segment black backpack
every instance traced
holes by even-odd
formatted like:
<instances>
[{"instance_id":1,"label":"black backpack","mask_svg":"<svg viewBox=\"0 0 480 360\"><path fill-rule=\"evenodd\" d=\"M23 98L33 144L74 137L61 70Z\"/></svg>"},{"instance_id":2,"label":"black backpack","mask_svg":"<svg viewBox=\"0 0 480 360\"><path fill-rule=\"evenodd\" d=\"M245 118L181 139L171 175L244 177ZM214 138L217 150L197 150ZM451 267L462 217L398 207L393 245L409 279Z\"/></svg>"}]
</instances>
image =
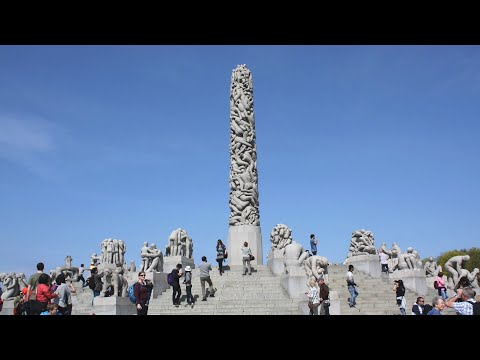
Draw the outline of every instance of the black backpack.
<instances>
[{"instance_id":1,"label":"black backpack","mask_svg":"<svg viewBox=\"0 0 480 360\"><path fill-rule=\"evenodd\" d=\"M95 282L94 276L92 275L88 278L87 279L87 283L90 289L94 290L96 285Z\"/></svg>"},{"instance_id":2,"label":"black backpack","mask_svg":"<svg viewBox=\"0 0 480 360\"><path fill-rule=\"evenodd\" d=\"M170 272L167 276L167 283L172 286L174 285L174 282L173 269L172 272Z\"/></svg>"},{"instance_id":3,"label":"black backpack","mask_svg":"<svg viewBox=\"0 0 480 360\"><path fill-rule=\"evenodd\" d=\"M480 315L480 302L469 302L472 304L473 310L473 315Z\"/></svg>"}]
</instances>

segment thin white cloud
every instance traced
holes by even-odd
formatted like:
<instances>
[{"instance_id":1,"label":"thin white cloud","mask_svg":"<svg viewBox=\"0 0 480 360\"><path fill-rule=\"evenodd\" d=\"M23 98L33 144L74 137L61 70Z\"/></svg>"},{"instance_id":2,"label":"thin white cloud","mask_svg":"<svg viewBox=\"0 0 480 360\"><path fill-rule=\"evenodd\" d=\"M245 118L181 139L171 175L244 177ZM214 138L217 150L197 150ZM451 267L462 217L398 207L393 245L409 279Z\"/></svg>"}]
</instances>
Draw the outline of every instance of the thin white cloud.
<instances>
[{"instance_id":1,"label":"thin white cloud","mask_svg":"<svg viewBox=\"0 0 480 360\"><path fill-rule=\"evenodd\" d=\"M57 148L57 140L59 136L60 129L51 122L43 118L32 116L25 116L6 114L0 114L0 158L25 168L36 175L50 180L54 180L58 177L48 160ZM1 161L0 163L0 172L1 170Z\"/></svg>"},{"instance_id":2,"label":"thin white cloud","mask_svg":"<svg viewBox=\"0 0 480 360\"><path fill-rule=\"evenodd\" d=\"M0 154L34 153L43 152L48 152L54 150L53 129L52 124L45 120L40 118L28 117L19 117L8 115L0 115Z\"/></svg>"}]
</instances>

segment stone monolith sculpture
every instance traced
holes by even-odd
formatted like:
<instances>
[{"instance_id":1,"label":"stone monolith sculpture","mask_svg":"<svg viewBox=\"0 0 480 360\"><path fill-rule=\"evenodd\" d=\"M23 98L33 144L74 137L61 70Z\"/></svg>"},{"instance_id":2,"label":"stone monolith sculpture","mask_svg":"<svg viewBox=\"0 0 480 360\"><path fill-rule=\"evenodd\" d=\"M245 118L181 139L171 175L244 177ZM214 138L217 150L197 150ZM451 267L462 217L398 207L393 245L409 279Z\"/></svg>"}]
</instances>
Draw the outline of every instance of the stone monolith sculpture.
<instances>
[{"instance_id":1,"label":"stone monolith sculpture","mask_svg":"<svg viewBox=\"0 0 480 360\"><path fill-rule=\"evenodd\" d=\"M263 264L262 240L260 226L256 141L253 96L252 74L245 64L238 66L232 71L230 93L230 193L229 203L230 211L227 245L230 265L242 265L241 248L246 240L255 257L253 264Z\"/></svg>"}]
</instances>

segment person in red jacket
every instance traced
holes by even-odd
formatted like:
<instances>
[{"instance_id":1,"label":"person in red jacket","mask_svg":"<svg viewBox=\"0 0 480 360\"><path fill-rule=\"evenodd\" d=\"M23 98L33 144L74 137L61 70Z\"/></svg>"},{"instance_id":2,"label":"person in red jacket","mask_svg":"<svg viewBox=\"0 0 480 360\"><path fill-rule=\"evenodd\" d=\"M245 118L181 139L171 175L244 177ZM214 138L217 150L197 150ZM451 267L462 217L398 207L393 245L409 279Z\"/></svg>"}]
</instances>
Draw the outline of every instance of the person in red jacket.
<instances>
[{"instance_id":1,"label":"person in red jacket","mask_svg":"<svg viewBox=\"0 0 480 360\"><path fill-rule=\"evenodd\" d=\"M37 286L35 291L36 293L36 300L34 304L34 310L33 314L38 315L42 312L46 310L47 306L52 298L58 297L58 294L53 293L50 289L50 278L48 274L42 273L39 277L38 281L39 285Z\"/></svg>"}]
</instances>

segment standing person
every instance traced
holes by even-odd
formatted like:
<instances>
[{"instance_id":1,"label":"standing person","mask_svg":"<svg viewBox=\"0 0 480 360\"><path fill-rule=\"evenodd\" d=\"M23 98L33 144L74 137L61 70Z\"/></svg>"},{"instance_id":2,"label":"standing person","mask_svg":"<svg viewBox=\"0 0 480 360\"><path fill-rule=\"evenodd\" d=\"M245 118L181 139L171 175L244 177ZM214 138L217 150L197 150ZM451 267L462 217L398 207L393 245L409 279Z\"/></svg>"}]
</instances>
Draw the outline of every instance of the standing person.
<instances>
[{"instance_id":1,"label":"standing person","mask_svg":"<svg viewBox=\"0 0 480 360\"><path fill-rule=\"evenodd\" d=\"M173 279L173 283L172 288L173 286L172 299L173 305L177 307L180 305L181 290L180 283L180 278L182 275L181 270L183 265L179 263L175 266L177 267L172 270Z\"/></svg>"},{"instance_id":2,"label":"standing person","mask_svg":"<svg viewBox=\"0 0 480 360\"><path fill-rule=\"evenodd\" d=\"M42 273L38 279L38 285L35 290L36 294L36 300L34 305L33 310L34 315L38 315L42 312L46 310L47 306L52 298L58 297L58 295L50 291L50 278L48 274Z\"/></svg>"},{"instance_id":3,"label":"standing person","mask_svg":"<svg viewBox=\"0 0 480 360\"><path fill-rule=\"evenodd\" d=\"M443 272L439 272L436 279L438 295L442 297L445 302L447 299L446 287L443 278Z\"/></svg>"},{"instance_id":4,"label":"standing person","mask_svg":"<svg viewBox=\"0 0 480 360\"><path fill-rule=\"evenodd\" d=\"M441 310L442 312L445 307L445 302L442 297L437 296L433 298L432 306L433 304L433 309L432 309L426 314L429 315L441 315Z\"/></svg>"},{"instance_id":5,"label":"standing person","mask_svg":"<svg viewBox=\"0 0 480 360\"><path fill-rule=\"evenodd\" d=\"M310 315L318 315L318 308L320 304L319 294L319 290L317 286L316 280L314 276L310 276L307 284L309 288L309 291L304 293L308 298L309 299L308 306L310 310Z\"/></svg>"},{"instance_id":6,"label":"standing person","mask_svg":"<svg viewBox=\"0 0 480 360\"><path fill-rule=\"evenodd\" d=\"M216 252L217 256L216 257L216 261L218 262L219 270L219 274L222 275L224 271L223 270L223 261L225 257L226 249L226 248L221 239L218 239L216 247Z\"/></svg>"},{"instance_id":7,"label":"standing person","mask_svg":"<svg viewBox=\"0 0 480 360\"><path fill-rule=\"evenodd\" d=\"M459 288L455 296L451 298L446 301L445 305L452 308L456 311L458 315L474 315L473 308L474 304L476 303L475 298L475 291L470 287L463 288ZM460 302L456 301L461 298Z\"/></svg>"},{"instance_id":8,"label":"standing person","mask_svg":"<svg viewBox=\"0 0 480 360\"><path fill-rule=\"evenodd\" d=\"M187 299L187 304L184 306L190 305L193 309L195 301L194 298L192 294L192 271L190 266L186 266L185 270L185 274L184 283L186 286L186 290L187 296L186 301Z\"/></svg>"},{"instance_id":9,"label":"standing person","mask_svg":"<svg viewBox=\"0 0 480 360\"><path fill-rule=\"evenodd\" d=\"M138 280L134 286L134 294L136 301L137 315L148 315L148 310L149 302L151 294L151 291L153 287L153 283L149 281L148 283L145 278L145 272L141 270L138 274Z\"/></svg>"},{"instance_id":10,"label":"standing person","mask_svg":"<svg viewBox=\"0 0 480 360\"><path fill-rule=\"evenodd\" d=\"M214 297L215 291L216 291L213 287L213 286L209 273L210 270L212 270L211 264L207 262L207 260L206 256L202 256L202 261L198 267L199 267L200 273L200 278L202 293L202 301L207 301L205 287L205 283L206 281L209 285L209 291L210 297Z\"/></svg>"},{"instance_id":11,"label":"standing person","mask_svg":"<svg viewBox=\"0 0 480 360\"><path fill-rule=\"evenodd\" d=\"M29 277L27 292L25 296L25 300L28 305L26 306L27 310L27 314L38 315L36 314L31 313L31 309L33 308L35 304L36 298L35 290L39 283L39 278L42 273L43 275L44 265L42 262L38 262L36 267L38 271L34 274Z\"/></svg>"},{"instance_id":12,"label":"standing person","mask_svg":"<svg viewBox=\"0 0 480 360\"><path fill-rule=\"evenodd\" d=\"M72 307L71 293L76 293L76 290L70 282L68 285L66 284L65 275L61 274L56 277L56 281L57 287L55 292L58 296L52 303L58 304L58 312L64 315L71 315Z\"/></svg>"},{"instance_id":13,"label":"standing person","mask_svg":"<svg viewBox=\"0 0 480 360\"><path fill-rule=\"evenodd\" d=\"M384 252L383 249L381 249L379 255L379 257L382 269L382 273L384 273L388 274L388 263L389 255Z\"/></svg>"},{"instance_id":14,"label":"standing person","mask_svg":"<svg viewBox=\"0 0 480 360\"><path fill-rule=\"evenodd\" d=\"M83 276L85 269L84 264L81 264L79 268L79 275L78 280L81 281L82 281L82 288L86 286L84 276Z\"/></svg>"},{"instance_id":15,"label":"standing person","mask_svg":"<svg viewBox=\"0 0 480 360\"><path fill-rule=\"evenodd\" d=\"M353 275L354 267L353 265L349 265L347 275L346 273L346 278L349 294L350 292L349 304L350 308L355 308L356 302L356 297L358 296L358 292L355 288L359 286L355 283Z\"/></svg>"},{"instance_id":16,"label":"standing person","mask_svg":"<svg viewBox=\"0 0 480 360\"><path fill-rule=\"evenodd\" d=\"M405 292L405 288L403 282L403 280L395 280L393 290L396 294L396 302L400 310L401 315L406 315L406 305Z\"/></svg>"},{"instance_id":17,"label":"standing person","mask_svg":"<svg viewBox=\"0 0 480 360\"><path fill-rule=\"evenodd\" d=\"M91 271L91 275L89 279L89 286L93 292L92 305L93 307L93 299L98 296L100 295L103 285L103 283L101 279L103 277L98 273L98 269L97 267L93 267L90 271Z\"/></svg>"},{"instance_id":18,"label":"standing person","mask_svg":"<svg viewBox=\"0 0 480 360\"><path fill-rule=\"evenodd\" d=\"M318 279L318 283L320 291L320 315L330 315L329 312L330 303L329 294L329 287L325 284L325 280L322 276Z\"/></svg>"},{"instance_id":19,"label":"standing person","mask_svg":"<svg viewBox=\"0 0 480 360\"><path fill-rule=\"evenodd\" d=\"M248 246L248 242L244 242L242 249L241 247L243 263L243 268L242 275L246 275L247 273L247 268L248 270L248 274L251 275L251 266L250 264L252 252L250 248Z\"/></svg>"},{"instance_id":20,"label":"standing person","mask_svg":"<svg viewBox=\"0 0 480 360\"><path fill-rule=\"evenodd\" d=\"M310 237L310 243L312 254L315 255L317 254L317 247L318 241L316 239L314 234L311 234Z\"/></svg>"}]
</instances>

